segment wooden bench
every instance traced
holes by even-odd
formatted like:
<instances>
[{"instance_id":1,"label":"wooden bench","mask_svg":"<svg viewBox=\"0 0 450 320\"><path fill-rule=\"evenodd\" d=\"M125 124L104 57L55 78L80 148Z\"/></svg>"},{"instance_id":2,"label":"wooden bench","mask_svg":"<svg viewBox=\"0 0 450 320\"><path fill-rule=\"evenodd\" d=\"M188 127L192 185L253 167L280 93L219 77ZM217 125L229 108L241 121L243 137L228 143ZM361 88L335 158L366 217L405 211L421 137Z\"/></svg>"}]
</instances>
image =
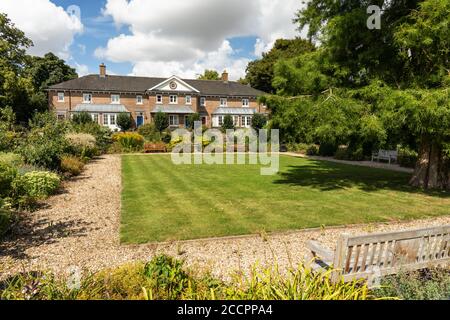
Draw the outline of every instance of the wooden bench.
<instances>
[{"instance_id":1,"label":"wooden bench","mask_svg":"<svg viewBox=\"0 0 450 320\"><path fill-rule=\"evenodd\" d=\"M448 266L450 262L450 225L439 227L399 232L371 234L359 236L351 236L344 234L340 237L334 253L316 241L310 241L306 244L312 255L312 269L326 269L333 268L332 281L337 282L343 280L347 282L357 279L368 279L370 284L374 279L403 271L412 271L437 266Z\"/></svg>"},{"instance_id":2,"label":"wooden bench","mask_svg":"<svg viewBox=\"0 0 450 320\"><path fill-rule=\"evenodd\" d=\"M163 153L167 152L167 149L165 144L163 143L146 143L144 146L144 152L147 153L152 153L163 152Z\"/></svg>"},{"instance_id":3,"label":"wooden bench","mask_svg":"<svg viewBox=\"0 0 450 320\"><path fill-rule=\"evenodd\" d=\"M375 160L379 161L381 160L385 160L389 162L390 165L392 161L395 161L396 163L398 156L398 151L394 150L379 150L379 151L372 154L372 162Z\"/></svg>"}]
</instances>

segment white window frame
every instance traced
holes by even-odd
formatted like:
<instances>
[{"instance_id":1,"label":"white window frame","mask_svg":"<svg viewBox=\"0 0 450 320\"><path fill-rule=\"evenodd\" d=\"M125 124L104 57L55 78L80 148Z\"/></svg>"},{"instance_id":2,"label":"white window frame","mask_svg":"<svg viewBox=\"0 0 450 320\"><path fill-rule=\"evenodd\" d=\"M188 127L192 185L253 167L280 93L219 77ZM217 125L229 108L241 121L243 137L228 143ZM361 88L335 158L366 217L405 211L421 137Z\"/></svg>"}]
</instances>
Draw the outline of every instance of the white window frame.
<instances>
[{"instance_id":1,"label":"white window frame","mask_svg":"<svg viewBox=\"0 0 450 320\"><path fill-rule=\"evenodd\" d=\"M91 93L83 93L83 103L87 104L91 104L93 102L93 98ZM89 100L86 100L86 97L89 97Z\"/></svg>"},{"instance_id":2,"label":"white window frame","mask_svg":"<svg viewBox=\"0 0 450 320\"><path fill-rule=\"evenodd\" d=\"M90 114L93 122L98 124L99 120L99 114L97 113L92 113Z\"/></svg>"},{"instance_id":3,"label":"white window frame","mask_svg":"<svg viewBox=\"0 0 450 320\"><path fill-rule=\"evenodd\" d=\"M187 105L191 105L192 103L192 97L190 95L186 95L188 96L185 96L185 101Z\"/></svg>"},{"instance_id":4,"label":"white window frame","mask_svg":"<svg viewBox=\"0 0 450 320\"><path fill-rule=\"evenodd\" d=\"M120 94L111 94L111 104L120 104Z\"/></svg>"},{"instance_id":5,"label":"white window frame","mask_svg":"<svg viewBox=\"0 0 450 320\"><path fill-rule=\"evenodd\" d=\"M179 126L179 116L177 115L169 115L169 126L173 127L178 126Z\"/></svg>"},{"instance_id":6,"label":"white window frame","mask_svg":"<svg viewBox=\"0 0 450 320\"><path fill-rule=\"evenodd\" d=\"M245 107L249 107L250 105L250 100L248 98L244 98L243 100L242 98L242 106Z\"/></svg>"},{"instance_id":7,"label":"white window frame","mask_svg":"<svg viewBox=\"0 0 450 320\"><path fill-rule=\"evenodd\" d=\"M156 100L156 104L162 104L163 102L163 96L161 94L157 94L155 98Z\"/></svg>"},{"instance_id":8,"label":"white window frame","mask_svg":"<svg viewBox=\"0 0 450 320\"><path fill-rule=\"evenodd\" d=\"M233 124L235 127L239 127L240 123L239 125L240 117L235 115L236 116L232 116L233 120Z\"/></svg>"},{"instance_id":9,"label":"white window frame","mask_svg":"<svg viewBox=\"0 0 450 320\"><path fill-rule=\"evenodd\" d=\"M169 104L178 104L178 95L170 95L169 98ZM174 101L172 103L172 98L175 97Z\"/></svg>"},{"instance_id":10,"label":"white window frame","mask_svg":"<svg viewBox=\"0 0 450 320\"><path fill-rule=\"evenodd\" d=\"M141 95L137 95L136 98L136 104L138 105L142 105L143 103L143 96Z\"/></svg>"},{"instance_id":11,"label":"white window frame","mask_svg":"<svg viewBox=\"0 0 450 320\"><path fill-rule=\"evenodd\" d=\"M226 107L227 105L227 98L220 98L220 106L222 107Z\"/></svg>"},{"instance_id":12,"label":"white window frame","mask_svg":"<svg viewBox=\"0 0 450 320\"><path fill-rule=\"evenodd\" d=\"M223 125L224 121L224 116L220 115L217 117L218 121L217 122L219 127L221 127Z\"/></svg>"},{"instance_id":13,"label":"white window frame","mask_svg":"<svg viewBox=\"0 0 450 320\"><path fill-rule=\"evenodd\" d=\"M241 120L242 122L242 126L246 128L250 128L251 127L251 123L252 117L250 116L242 116Z\"/></svg>"},{"instance_id":14,"label":"white window frame","mask_svg":"<svg viewBox=\"0 0 450 320\"><path fill-rule=\"evenodd\" d=\"M57 95L57 102L64 102L65 100L65 96L64 92L58 92ZM62 100L61 98L62 95Z\"/></svg>"},{"instance_id":15,"label":"white window frame","mask_svg":"<svg viewBox=\"0 0 450 320\"><path fill-rule=\"evenodd\" d=\"M206 97L201 97L200 100L200 106L201 106L205 107L206 105Z\"/></svg>"}]
</instances>

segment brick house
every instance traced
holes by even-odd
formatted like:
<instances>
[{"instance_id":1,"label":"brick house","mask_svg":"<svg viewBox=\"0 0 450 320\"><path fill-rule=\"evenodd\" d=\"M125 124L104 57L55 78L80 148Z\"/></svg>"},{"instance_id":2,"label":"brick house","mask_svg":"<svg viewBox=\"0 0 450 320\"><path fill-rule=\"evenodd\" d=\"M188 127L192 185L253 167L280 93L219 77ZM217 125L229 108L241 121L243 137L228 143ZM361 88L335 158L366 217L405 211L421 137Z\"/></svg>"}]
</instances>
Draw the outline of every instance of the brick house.
<instances>
[{"instance_id":1,"label":"brick house","mask_svg":"<svg viewBox=\"0 0 450 320\"><path fill-rule=\"evenodd\" d=\"M234 120L236 127L250 127L252 116L256 113L267 113L266 107L258 103L257 98L265 93L237 82L228 80L228 74L225 70L220 81L181 79L176 76L166 78L119 76L106 74L106 66L101 63L99 75L89 75L51 86L47 89L50 109L56 112L59 119L68 118L74 113L81 112L87 112L91 114L93 120L114 130L118 129L116 123L117 115L123 112L130 113L136 127L149 123L157 112L162 112L168 114L170 125L173 128L185 126L187 118L190 114L196 113L200 115L203 124L208 127L221 127L225 115L231 115Z\"/></svg>"}]
</instances>

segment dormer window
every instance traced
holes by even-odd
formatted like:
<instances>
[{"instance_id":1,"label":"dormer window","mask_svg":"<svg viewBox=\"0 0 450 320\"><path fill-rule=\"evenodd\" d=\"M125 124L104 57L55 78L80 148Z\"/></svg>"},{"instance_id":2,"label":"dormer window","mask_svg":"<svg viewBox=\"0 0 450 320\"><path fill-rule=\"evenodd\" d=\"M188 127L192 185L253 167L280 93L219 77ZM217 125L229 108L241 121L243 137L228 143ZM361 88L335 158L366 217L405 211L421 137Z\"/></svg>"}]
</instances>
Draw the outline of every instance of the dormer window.
<instances>
[{"instance_id":1,"label":"dormer window","mask_svg":"<svg viewBox=\"0 0 450 320\"><path fill-rule=\"evenodd\" d=\"M83 103L92 103L92 94L88 93L84 93L83 96Z\"/></svg>"},{"instance_id":2,"label":"dormer window","mask_svg":"<svg viewBox=\"0 0 450 320\"><path fill-rule=\"evenodd\" d=\"M222 107L226 107L227 105L227 99L225 98L220 98L220 106Z\"/></svg>"},{"instance_id":3,"label":"dormer window","mask_svg":"<svg viewBox=\"0 0 450 320\"><path fill-rule=\"evenodd\" d=\"M163 99L162 95L156 95L156 102L157 104L161 104L163 103Z\"/></svg>"},{"instance_id":4,"label":"dormer window","mask_svg":"<svg viewBox=\"0 0 450 320\"><path fill-rule=\"evenodd\" d=\"M243 99L242 102L242 106L245 107L249 107L249 99Z\"/></svg>"},{"instance_id":5,"label":"dormer window","mask_svg":"<svg viewBox=\"0 0 450 320\"><path fill-rule=\"evenodd\" d=\"M190 97L189 95L185 97L185 103L189 105L193 104L192 103L192 100L191 95Z\"/></svg>"},{"instance_id":6,"label":"dormer window","mask_svg":"<svg viewBox=\"0 0 450 320\"><path fill-rule=\"evenodd\" d=\"M178 96L176 95L170 95L170 101L169 99L170 104L178 104Z\"/></svg>"},{"instance_id":7,"label":"dormer window","mask_svg":"<svg viewBox=\"0 0 450 320\"><path fill-rule=\"evenodd\" d=\"M141 105L143 104L143 97L141 95L137 95L139 96L136 96L136 104Z\"/></svg>"},{"instance_id":8,"label":"dormer window","mask_svg":"<svg viewBox=\"0 0 450 320\"><path fill-rule=\"evenodd\" d=\"M60 102L64 102L64 92L58 92L58 100L56 101Z\"/></svg>"},{"instance_id":9,"label":"dormer window","mask_svg":"<svg viewBox=\"0 0 450 320\"><path fill-rule=\"evenodd\" d=\"M116 94L112 94L114 95L111 95L111 103L114 104L119 104L120 102L120 95Z\"/></svg>"}]
</instances>

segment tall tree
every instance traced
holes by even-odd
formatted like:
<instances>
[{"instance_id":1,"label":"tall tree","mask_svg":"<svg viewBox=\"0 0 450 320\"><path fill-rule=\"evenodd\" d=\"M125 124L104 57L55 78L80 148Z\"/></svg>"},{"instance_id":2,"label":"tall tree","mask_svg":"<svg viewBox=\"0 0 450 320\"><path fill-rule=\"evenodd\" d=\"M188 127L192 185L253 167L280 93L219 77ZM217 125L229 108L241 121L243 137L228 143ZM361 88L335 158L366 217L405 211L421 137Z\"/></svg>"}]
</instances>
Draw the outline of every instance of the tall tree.
<instances>
[{"instance_id":1,"label":"tall tree","mask_svg":"<svg viewBox=\"0 0 450 320\"><path fill-rule=\"evenodd\" d=\"M198 76L198 80L220 80L220 77L218 72L214 70L212 70L206 69L203 74Z\"/></svg>"},{"instance_id":2,"label":"tall tree","mask_svg":"<svg viewBox=\"0 0 450 320\"><path fill-rule=\"evenodd\" d=\"M281 59L286 59L295 57L307 52L313 51L314 47L310 42L300 38L294 39L278 39L271 50L267 53L263 53L263 57L261 59L250 62L246 69L246 75L245 82L249 84L254 88L261 90L268 93L275 93L275 89L272 84L274 76L274 66L277 61Z\"/></svg>"}]
</instances>

